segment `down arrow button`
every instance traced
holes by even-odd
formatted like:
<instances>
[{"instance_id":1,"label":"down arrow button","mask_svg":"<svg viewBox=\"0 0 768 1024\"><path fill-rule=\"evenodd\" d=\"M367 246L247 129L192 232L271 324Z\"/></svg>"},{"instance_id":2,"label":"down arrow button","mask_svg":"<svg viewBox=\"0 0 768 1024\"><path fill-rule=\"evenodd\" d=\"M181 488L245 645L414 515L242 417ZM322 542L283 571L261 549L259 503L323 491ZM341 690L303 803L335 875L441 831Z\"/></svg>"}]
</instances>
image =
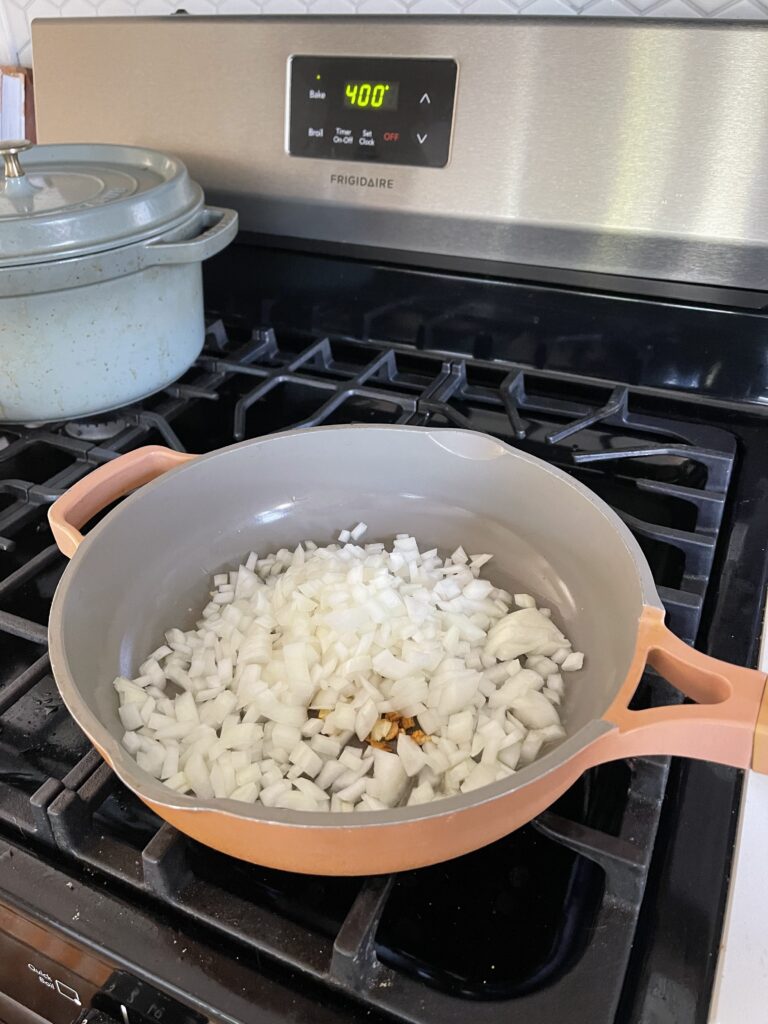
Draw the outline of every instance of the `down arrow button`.
<instances>
[{"instance_id":1,"label":"down arrow button","mask_svg":"<svg viewBox=\"0 0 768 1024\"><path fill-rule=\"evenodd\" d=\"M416 137L419 143L423 145L425 141L429 138L427 133L421 134L417 132Z\"/></svg>"}]
</instances>

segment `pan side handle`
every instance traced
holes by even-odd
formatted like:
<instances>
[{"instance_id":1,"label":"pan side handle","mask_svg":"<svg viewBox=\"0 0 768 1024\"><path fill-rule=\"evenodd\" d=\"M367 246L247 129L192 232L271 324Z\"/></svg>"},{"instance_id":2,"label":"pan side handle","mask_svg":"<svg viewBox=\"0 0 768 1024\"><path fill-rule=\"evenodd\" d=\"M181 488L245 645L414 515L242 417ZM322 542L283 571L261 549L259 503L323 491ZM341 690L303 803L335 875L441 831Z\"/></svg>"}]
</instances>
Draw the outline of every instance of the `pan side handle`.
<instances>
[{"instance_id":1,"label":"pan side handle","mask_svg":"<svg viewBox=\"0 0 768 1024\"><path fill-rule=\"evenodd\" d=\"M71 487L53 503L48 512L48 520L57 545L62 553L69 558L73 556L83 539L80 529L87 521L118 498L151 481L168 471L197 457L160 446L155 445L140 448L116 458L98 467Z\"/></svg>"},{"instance_id":2,"label":"pan side handle","mask_svg":"<svg viewBox=\"0 0 768 1024\"><path fill-rule=\"evenodd\" d=\"M603 717L618 727L606 736L601 756L680 755L768 773L768 694L765 673L720 661L693 649L674 635L664 624L662 610L650 606L645 608L640 620L635 658L622 689ZM697 703L631 711L629 705L636 688L636 683L646 663Z\"/></svg>"}]
</instances>

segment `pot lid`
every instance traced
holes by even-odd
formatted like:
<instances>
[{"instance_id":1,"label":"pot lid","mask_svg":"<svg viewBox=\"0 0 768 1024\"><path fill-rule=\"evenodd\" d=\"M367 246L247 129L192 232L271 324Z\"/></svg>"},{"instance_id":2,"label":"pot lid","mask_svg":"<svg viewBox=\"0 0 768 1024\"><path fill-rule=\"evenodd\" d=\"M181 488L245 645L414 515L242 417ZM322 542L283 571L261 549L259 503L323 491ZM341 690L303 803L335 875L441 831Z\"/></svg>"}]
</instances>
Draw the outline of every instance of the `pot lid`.
<instances>
[{"instance_id":1,"label":"pot lid","mask_svg":"<svg viewBox=\"0 0 768 1024\"><path fill-rule=\"evenodd\" d=\"M177 159L145 148L104 144L52 145L33 146L26 141L0 142L0 155L3 165L0 176L0 267L78 256L126 245L161 233L188 218L203 202L202 190L190 178L184 164Z\"/></svg>"}]
</instances>

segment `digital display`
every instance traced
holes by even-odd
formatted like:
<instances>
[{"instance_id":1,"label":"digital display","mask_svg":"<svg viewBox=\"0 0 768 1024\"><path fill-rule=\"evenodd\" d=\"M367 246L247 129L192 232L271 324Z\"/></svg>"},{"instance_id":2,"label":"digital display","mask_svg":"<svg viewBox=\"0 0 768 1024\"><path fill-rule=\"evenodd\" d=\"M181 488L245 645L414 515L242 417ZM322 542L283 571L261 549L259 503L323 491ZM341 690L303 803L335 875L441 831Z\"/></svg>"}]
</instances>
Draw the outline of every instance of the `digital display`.
<instances>
[{"instance_id":1,"label":"digital display","mask_svg":"<svg viewBox=\"0 0 768 1024\"><path fill-rule=\"evenodd\" d=\"M364 81L349 81L344 84L344 107L349 108L371 110L397 110L398 104L399 82L375 81Z\"/></svg>"},{"instance_id":2,"label":"digital display","mask_svg":"<svg viewBox=\"0 0 768 1024\"><path fill-rule=\"evenodd\" d=\"M354 161L362 163L437 168L445 167L449 161L458 66L456 60L445 58L390 57L295 54L289 57L287 149L292 156L333 161ZM343 176L335 172L330 185L340 184L342 178L349 177L348 187L393 187L386 177L362 175Z\"/></svg>"}]
</instances>

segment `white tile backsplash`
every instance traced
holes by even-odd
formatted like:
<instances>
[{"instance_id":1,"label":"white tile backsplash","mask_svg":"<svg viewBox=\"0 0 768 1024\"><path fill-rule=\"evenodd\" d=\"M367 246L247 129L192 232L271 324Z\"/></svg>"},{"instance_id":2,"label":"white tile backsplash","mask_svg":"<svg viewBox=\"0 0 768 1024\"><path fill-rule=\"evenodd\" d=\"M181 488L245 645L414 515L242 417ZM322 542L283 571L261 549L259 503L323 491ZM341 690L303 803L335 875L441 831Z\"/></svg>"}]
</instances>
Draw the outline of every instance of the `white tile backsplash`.
<instances>
[{"instance_id":1,"label":"white tile backsplash","mask_svg":"<svg viewBox=\"0 0 768 1024\"><path fill-rule=\"evenodd\" d=\"M768 17L768 0L0 0L0 63L31 65L30 22L35 17L114 15L168 15L181 6L191 14L346 14L415 14L428 15L461 14L649 16L657 17L764 19Z\"/></svg>"}]
</instances>

